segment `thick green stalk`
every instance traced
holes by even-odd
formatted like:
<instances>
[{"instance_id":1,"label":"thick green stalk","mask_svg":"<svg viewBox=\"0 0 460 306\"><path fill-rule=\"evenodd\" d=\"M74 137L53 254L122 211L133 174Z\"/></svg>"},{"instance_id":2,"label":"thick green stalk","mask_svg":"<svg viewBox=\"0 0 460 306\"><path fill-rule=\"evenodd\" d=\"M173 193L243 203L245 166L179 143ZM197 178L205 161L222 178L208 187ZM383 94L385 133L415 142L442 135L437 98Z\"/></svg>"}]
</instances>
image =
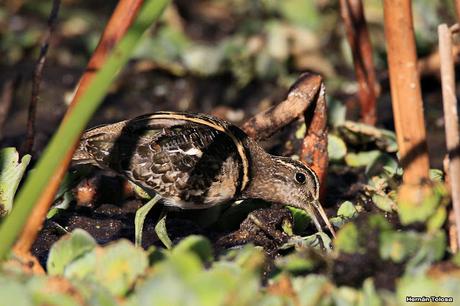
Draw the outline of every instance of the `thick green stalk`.
<instances>
[{"instance_id":1,"label":"thick green stalk","mask_svg":"<svg viewBox=\"0 0 460 306\"><path fill-rule=\"evenodd\" d=\"M129 59L131 53L144 32L154 22L160 17L169 0L147 0L143 5L135 21L109 57L105 65L98 71L93 80L68 117L63 121L44 152L35 169L30 175L21 189L14 203L13 210L0 227L0 259L4 259L8 254L15 240L20 233L35 204L40 197L55 171L66 154L70 150L72 145L78 138L106 94L117 73Z\"/></svg>"}]
</instances>

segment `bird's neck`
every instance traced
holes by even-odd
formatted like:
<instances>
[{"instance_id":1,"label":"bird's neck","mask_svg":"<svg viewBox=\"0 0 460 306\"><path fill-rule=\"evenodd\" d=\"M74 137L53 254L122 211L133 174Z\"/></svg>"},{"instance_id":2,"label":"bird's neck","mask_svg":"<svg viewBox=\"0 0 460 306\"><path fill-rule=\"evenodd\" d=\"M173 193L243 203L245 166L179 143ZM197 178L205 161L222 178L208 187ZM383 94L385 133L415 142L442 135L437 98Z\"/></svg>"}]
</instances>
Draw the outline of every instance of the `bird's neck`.
<instances>
[{"instance_id":1,"label":"bird's neck","mask_svg":"<svg viewBox=\"0 0 460 306\"><path fill-rule=\"evenodd\" d=\"M247 199L251 198L256 199L260 199L268 201L273 201L273 193L274 191L272 181L276 167L273 157L262 149L254 140L249 140L246 144L248 157L250 161L249 164L249 168L250 179L248 184L245 189L241 193L241 199Z\"/></svg>"}]
</instances>

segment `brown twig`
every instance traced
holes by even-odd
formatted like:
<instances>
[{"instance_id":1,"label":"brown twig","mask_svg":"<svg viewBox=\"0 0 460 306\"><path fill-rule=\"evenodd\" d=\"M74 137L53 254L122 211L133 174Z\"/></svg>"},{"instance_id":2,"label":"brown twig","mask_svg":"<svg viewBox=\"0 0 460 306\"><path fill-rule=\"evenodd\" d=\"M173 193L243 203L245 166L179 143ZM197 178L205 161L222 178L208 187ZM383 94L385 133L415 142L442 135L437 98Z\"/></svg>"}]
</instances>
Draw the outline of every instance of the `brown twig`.
<instances>
[{"instance_id":1,"label":"brown twig","mask_svg":"<svg viewBox=\"0 0 460 306\"><path fill-rule=\"evenodd\" d=\"M97 71L105 62L113 48L123 36L135 18L144 0L120 0L117 5L103 33L99 43L91 58L87 68L79 83L78 89L69 107L63 120L71 113L75 105L79 102L79 98L86 89ZM74 148L68 151L65 159L63 159L59 168L54 174L53 179L49 184L40 199L37 203L32 214L29 218L25 227L14 247L15 255L22 256L28 255L31 247L36 238L57 191L68 166L72 158L74 149L78 143L74 143Z\"/></svg>"},{"instance_id":2,"label":"brown twig","mask_svg":"<svg viewBox=\"0 0 460 306\"><path fill-rule=\"evenodd\" d=\"M454 63L452 55L452 36L450 31L446 24L442 24L438 26L439 45L439 49L441 64L441 69L442 91L444 111L446 138L446 142L449 161L449 171L453 209L455 222L457 230L457 239L460 239L460 146L458 118L455 77ZM457 240L457 245L460 245L460 240Z\"/></svg>"},{"instance_id":3,"label":"brown twig","mask_svg":"<svg viewBox=\"0 0 460 306\"><path fill-rule=\"evenodd\" d=\"M426 134L423 113L423 106L417 66L417 60L410 0L384 0L384 13L385 33L387 44L392 103L398 145L401 158L401 163L404 170L403 179L406 184L419 185L424 179L428 179L429 163L426 140Z\"/></svg>"},{"instance_id":4,"label":"brown twig","mask_svg":"<svg viewBox=\"0 0 460 306\"><path fill-rule=\"evenodd\" d=\"M44 36L43 37L41 43L39 56L34 70L32 82L32 89L31 98L28 111L28 117L26 135L26 139L21 150L22 154L28 154L32 153L35 135L35 122L41 82L47 53L52 35L54 31L59 11L60 4L60 0L53 0L52 8L48 20L48 26Z\"/></svg>"},{"instance_id":5,"label":"brown twig","mask_svg":"<svg viewBox=\"0 0 460 306\"><path fill-rule=\"evenodd\" d=\"M263 112L256 115L243 124L242 129L251 137L258 140L264 140L295 120L304 116L308 128L303 141L300 156L300 160L304 162L313 168L320 179L321 187L320 193L323 197L325 190L328 161L327 144L327 120L325 92L324 85L321 76L314 74L304 73L296 82L289 91L288 97L277 105ZM312 116L307 110L310 110L310 105L315 105Z\"/></svg>"},{"instance_id":6,"label":"brown twig","mask_svg":"<svg viewBox=\"0 0 460 306\"><path fill-rule=\"evenodd\" d=\"M439 50L437 50L424 58L420 59L417 64L419 72L421 76L430 75L434 75L439 76L440 68L440 57ZM455 63L460 62L460 46L454 45L452 48L453 58Z\"/></svg>"},{"instance_id":7,"label":"brown twig","mask_svg":"<svg viewBox=\"0 0 460 306\"><path fill-rule=\"evenodd\" d=\"M457 17L457 20L460 20L460 0L455 0L455 5Z\"/></svg>"},{"instance_id":8,"label":"brown twig","mask_svg":"<svg viewBox=\"0 0 460 306\"><path fill-rule=\"evenodd\" d=\"M0 140L3 135L3 128L12 103L14 97L14 93L19 83L20 78L18 76L13 79L6 82L3 87L2 92L0 99Z\"/></svg>"},{"instance_id":9,"label":"brown twig","mask_svg":"<svg viewBox=\"0 0 460 306\"><path fill-rule=\"evenodd\" d=\"M304 138L301 151L300 160L312 167L312 168L318 176L320 183L320 200L324 200L326 189L326 182L329 158L327 149L328 145L327 111L327 105L325 93L325 87L322 82L320 89L317 95L316 105L310 122L306 122L308 128Z\"/></svg>"},{"instance_id":10,"label":"brown twig","mask_svg":"<svg viewBox=\"0 0 460 306\"><path fill-rule=\"evenodd\" d=\"M374 64L372 55L373 55L371 42L364 13L363 5L361 0L340 0L340 5L341 15L344 22L348 41L350 45L352 53L355 72L359 87L358 93L361 106L361 117L363 122L368 124L375 125L376 121L376 100L378 95L379 87L376 77Z\"/></svg>"}]
</instances>

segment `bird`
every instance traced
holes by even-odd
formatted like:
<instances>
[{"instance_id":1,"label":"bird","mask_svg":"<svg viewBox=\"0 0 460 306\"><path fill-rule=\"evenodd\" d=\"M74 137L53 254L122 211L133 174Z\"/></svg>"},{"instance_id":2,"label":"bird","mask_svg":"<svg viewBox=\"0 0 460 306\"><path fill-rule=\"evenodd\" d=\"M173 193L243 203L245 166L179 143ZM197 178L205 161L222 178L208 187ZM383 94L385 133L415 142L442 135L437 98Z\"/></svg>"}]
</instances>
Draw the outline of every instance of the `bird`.
<instances>
[{"instance_id":1,"label":"bird","mask_svg":"<svg viewBox=\"0 0 460 306\"><path fill-rule=\"evenodd\" d=\"M162 111L139 116L133 119L97 126L84 132L73 156L73 164L89 164L106 170L110 170L125 177L151 195L155 195L161 199L164 205L184 209L203 209L237 200L256 199L304 210L311 218L318 231L323 231L318 218L322 219L331 233L335 238L335 232L319 200L320 185L317 175L309 166L291 158L272 155L268 153L254 140L234 124L207 114L186 112L172 112Z\"/></svg>"}]
</instances>

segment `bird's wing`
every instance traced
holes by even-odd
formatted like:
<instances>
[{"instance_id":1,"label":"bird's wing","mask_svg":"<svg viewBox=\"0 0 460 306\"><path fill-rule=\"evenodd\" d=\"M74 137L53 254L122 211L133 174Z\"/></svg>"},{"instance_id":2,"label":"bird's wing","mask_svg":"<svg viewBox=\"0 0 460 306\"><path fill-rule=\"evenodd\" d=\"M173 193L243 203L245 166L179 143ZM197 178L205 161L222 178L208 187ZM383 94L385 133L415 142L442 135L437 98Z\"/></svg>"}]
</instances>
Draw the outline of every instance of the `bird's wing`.
<instances>
[{"instance_id":1,"label":"bird's wing","mask_svg":"<svg viewBox=\"0 0 460 306\"><path fill-rule=\"evenodd\" d=\"M172 205L184 207L201 208L195 203L203 203L203 207L213 205L232 198L241 188L241 179L244 174L242 160L238 150L240 144L238 139L227 128L226 123L212 118L179 114L156 113L120 123L99 127L88 131L83 137L85 151L93 162L104 168L111 169L123 175L148 190L154 191L167 199L171 200Z\"/></svg>"}]
</instances>

